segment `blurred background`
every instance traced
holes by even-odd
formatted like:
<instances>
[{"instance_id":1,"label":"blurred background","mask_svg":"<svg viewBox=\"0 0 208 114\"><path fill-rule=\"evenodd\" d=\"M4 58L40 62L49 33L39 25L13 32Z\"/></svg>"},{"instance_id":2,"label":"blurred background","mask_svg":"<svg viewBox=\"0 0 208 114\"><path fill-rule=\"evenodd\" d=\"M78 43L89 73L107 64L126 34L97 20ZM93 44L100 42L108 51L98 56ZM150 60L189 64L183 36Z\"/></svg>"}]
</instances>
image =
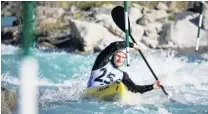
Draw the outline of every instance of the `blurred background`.
<instances>
[{"instance_id":1,"label":"blurred background","mask_svg":"<svg viewBox=\"0 0 208 114\"><path fill-rule=\"evenodd\" d=\"M92 2L88 1L80 2L74 1L52 1L54 2L46 1L37 1L36 14L36 24L35 29L36 47L42 49L63 49L74 52L78 51L90 53L102 50L105 46L114 41L123 40L125 35L114 23L111 17L111 11L115 6L119 5L123 6L123 2L115 1L96 1ZM171 48L178 49L176 48L184 49L195 47L196 43L200 10L200 2L188 1L166 1L162 2L154 1L131 1L129 4L129 11L132 33L137 42L141 42L145 46L152 49ZM1 42L4 44L10 44L18 46L20 45L20 31L22 9L21 2L3 1L1 3L1 15L2 21ZM204 7L203 13L204 12L200 37L201 37L200 50L206 50L208 42L207 37L208 22L207 3L206 1Z\"/></svg>"}]
</instances>

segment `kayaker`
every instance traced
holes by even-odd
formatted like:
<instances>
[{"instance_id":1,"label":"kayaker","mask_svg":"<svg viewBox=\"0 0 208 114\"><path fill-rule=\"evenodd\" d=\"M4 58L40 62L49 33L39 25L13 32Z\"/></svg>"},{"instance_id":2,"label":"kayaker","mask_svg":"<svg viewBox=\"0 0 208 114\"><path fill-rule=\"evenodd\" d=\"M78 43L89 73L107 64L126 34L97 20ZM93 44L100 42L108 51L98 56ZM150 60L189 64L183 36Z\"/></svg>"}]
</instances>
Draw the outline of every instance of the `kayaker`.
<instances>
[{"instance_id":1,"label":"kayaker","mask_svg":"<svg viewBox=\"0 0 208 114\"><path fill-rule=\"evenodd\" d=\"M138 93L136 92L142 93L153 90L154 89L160 88L160 82L159 80L154 83L155 84L147 85L137 85L132 81L127 73L119 69L124 63L124 62L126 59L126 51L125 46L126 48L126 42L124 41L118 41L112 43L99 53L99 54L96 59L92 69L90 78L88 82L88 88L91 87L107 85L111 83L119 80L123 82L123 84L127 87L129 91L136 93ZM131 43L130 44L130 48L135 48L133 49L139 50L139 46L135 44Z\"/></svg>"}]
</instances>

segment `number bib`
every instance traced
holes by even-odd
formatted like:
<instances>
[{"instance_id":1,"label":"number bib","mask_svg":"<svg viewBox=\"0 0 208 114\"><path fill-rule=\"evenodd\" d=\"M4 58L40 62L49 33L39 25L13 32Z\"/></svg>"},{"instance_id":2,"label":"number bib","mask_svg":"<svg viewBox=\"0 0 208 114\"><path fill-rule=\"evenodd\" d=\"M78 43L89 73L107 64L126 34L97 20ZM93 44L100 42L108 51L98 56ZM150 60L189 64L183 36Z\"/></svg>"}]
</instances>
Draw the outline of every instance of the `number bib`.
<instances>
[{"instance_id":1,"label":"number bib","mask_svg":"<svg viewBox=\"0 0 208 114\"><path fill-rule=\"evenodd\" d=\"M123 76L123 72L118 69L116 69L110 64L112 63L108 63L108 64L101 68L93 71L91 72L91 76L89 81L88 83L88 87L97 86L106 85L116 81L117 80L122 80Z\"/></svg>"}]
</instances>

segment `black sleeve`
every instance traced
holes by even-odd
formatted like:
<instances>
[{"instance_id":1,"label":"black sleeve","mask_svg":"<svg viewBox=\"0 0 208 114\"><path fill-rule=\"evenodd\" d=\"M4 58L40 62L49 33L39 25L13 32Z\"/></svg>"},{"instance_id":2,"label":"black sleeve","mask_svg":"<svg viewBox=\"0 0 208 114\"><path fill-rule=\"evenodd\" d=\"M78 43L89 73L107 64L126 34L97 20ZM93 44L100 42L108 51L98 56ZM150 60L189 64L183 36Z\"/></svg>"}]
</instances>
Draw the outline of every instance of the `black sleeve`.
<instances>
[{"instance_id":1,"label":"black sleeve","mask_svg":"<svg viewBox=\"0 0 208 114\"><path fill-rule=\"evenodd\" d=\"M100 68L106 65L109 61L109 57L113 55L114 53L115 52L120 49L124 49L126 46L126 42L124 41L116 41L118 42L114 42L112 43L103 50L101 51L97 57L93 66L92 70L95 70ZM130 43L130 47L133 48L133 43Z\"/></svg>"},{"instance_id":2,"label":"black sleeve","mask_svg":"<svg viewBox=\"0 0 208 114\"><path fill-rule=\"evenodd\" d=\"M151 91L153 88L153 84L149 85L142 85L144 86L137 85L130 79L128 74L125 72L123 72L124 75L122 81L126 87L127 87L129 91L136 93L138 92L142 94L143 93L149 91Z\"/></svg>"}]
</instances>

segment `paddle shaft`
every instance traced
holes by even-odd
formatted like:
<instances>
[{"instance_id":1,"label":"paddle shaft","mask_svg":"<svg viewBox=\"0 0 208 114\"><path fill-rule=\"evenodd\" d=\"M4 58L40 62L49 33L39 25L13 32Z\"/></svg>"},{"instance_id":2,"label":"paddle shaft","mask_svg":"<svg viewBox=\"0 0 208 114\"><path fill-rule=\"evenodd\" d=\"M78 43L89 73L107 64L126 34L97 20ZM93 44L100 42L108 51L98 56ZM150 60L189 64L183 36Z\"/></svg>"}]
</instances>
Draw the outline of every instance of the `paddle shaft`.
<instances>
[{"instance_id":1,"label":"paddle shaft","mask_svg":"<svg viewBox=\"0 0 208 114\"><path fill-rule=\"evenodd\" d=\"M141 50L138 50L143 59L147 65L153 75L156 80L158 80L157 76L156 75L150 66L143 54ZM137 44L132 35L131 34L130 32L130 36L132 40L135 44Z\"/></svg>"},{"instance_id":2,"label":"paddle shaft","mask_svg":"<svg viewBox=\"0 0 208 114\"><path fill-rule=\"evenodd\" d=\"M156 80L158 80L157 76L156 75L150 66L143 54L141 50L138 50L143 59L150 70ZM166 95L168 96L168 94L165 90L163 86L161 84L161 88L162 90L165 94ZM137 44L132 35L131 34L130 32L129 35L130 33L130 37L135 44ZM170 99L171 101L176 102L174 100Z\"/></svg>"}]
</instances>

